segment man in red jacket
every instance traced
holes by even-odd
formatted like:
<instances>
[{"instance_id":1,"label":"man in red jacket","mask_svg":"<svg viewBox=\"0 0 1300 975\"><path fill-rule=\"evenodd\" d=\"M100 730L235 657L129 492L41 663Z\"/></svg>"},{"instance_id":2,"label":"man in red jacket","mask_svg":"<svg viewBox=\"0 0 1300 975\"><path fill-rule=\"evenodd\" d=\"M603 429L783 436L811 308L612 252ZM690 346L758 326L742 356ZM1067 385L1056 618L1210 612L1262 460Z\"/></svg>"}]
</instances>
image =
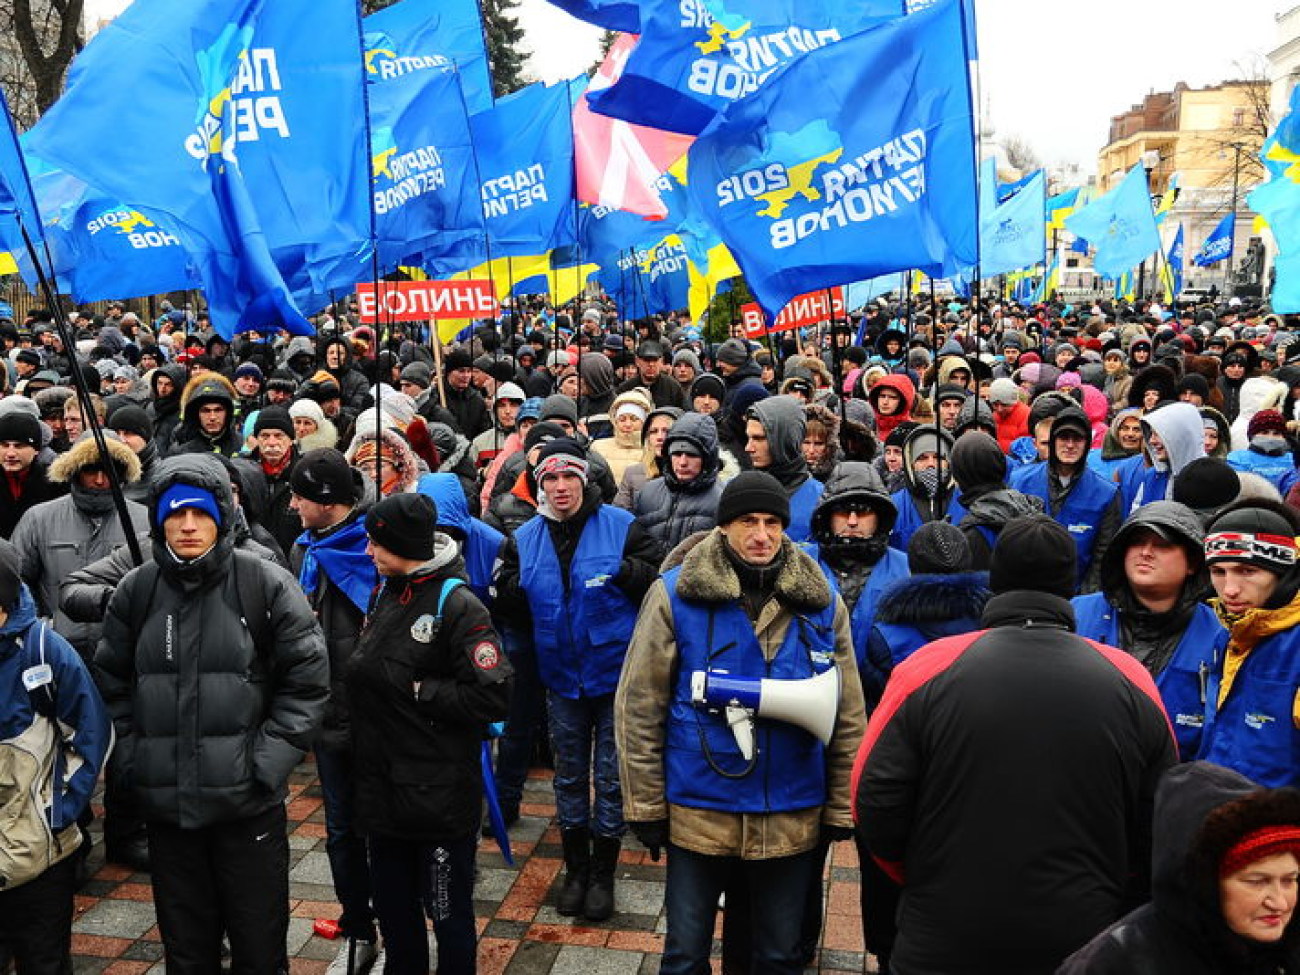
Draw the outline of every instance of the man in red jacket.
<instances>
[{"instance_id":1,"label":"man in red jacket","mask_svg":"<svg viewBox=\"0 0 1300 975\"><path fill-rule=\"evenodd\" d=\"M994 379L989 388L988 401L995 417L997 429L997 440L1004 453L1008 452L1013 441L1029 434L1028 424L1030 412L1028 405L1022 402L1019 389L1011 379L1007 378Z\"/></svg>"}]
</instances>

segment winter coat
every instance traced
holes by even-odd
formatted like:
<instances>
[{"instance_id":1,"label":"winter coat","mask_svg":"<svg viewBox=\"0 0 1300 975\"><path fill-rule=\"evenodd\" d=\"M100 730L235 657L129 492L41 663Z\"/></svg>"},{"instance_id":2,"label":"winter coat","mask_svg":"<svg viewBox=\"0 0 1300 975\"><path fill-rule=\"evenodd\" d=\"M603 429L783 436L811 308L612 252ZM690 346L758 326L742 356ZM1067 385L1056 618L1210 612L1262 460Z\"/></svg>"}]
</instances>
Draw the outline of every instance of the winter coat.
<instances>
[{"instance_id":1,"label":"winter coat","mask_svg":"<svg viewBox=\"0 0 1300 975\"><path fill-rule=\"evenodd\" d=\"M475 594L485 606L491 606L491 583L504 541L503 533L471 515L458 479L448 473L422 475L417 485L417 491L428 496L434 501L437 512L437 527L449 533L457 543L466 569L466 578Z\"/></svg>"},{"instance_id":2,"label":"winter coat","mask_svg":"<svg viewBox=\"0 0 1300 975\"><path fill-rule=\"evenodd\" d=\"M328 693L328 657L321 630L296 580L285 570L259 559L237 558L228 526L234 514L230 492L212 459L178 456L165 464L154 487L151 504L178 481L213 492L223 517L215 547L200 559L181 563L170 553L160 528L153 533L154 567L144 566L127 575L111 600L95 660L100 685L117 729L119 786L132 790L144 819L192 829L249 818L284 801L288 775L304 756L322 718ZM235 573L257 573L268 616L259 624L251 608L242 606Z\"/></svg>"},{"instance_id":3,"label":"winter coat","mask_svg":"<svg viewBox=\"0 0 1300 975\"><path fill-rule=\"evenodd\" d=\"M669 804L664 751L670 703L674 694L673 673L679 658L671 595L664 580L657 580L646 597L618 687L614 710L625 818L632 823L668 819L671 843L701 854L759 859L788 856L814 848L825 826L849 825L848 771L865 724L846 611L813 560L786 538L774 591L752 624L764 657L770 661L778 653L797 614L816 614L834 606L834 660L841 677L834 732L825 752L826 799L824 805L782 813L741 813ZM679 568L675 583L677 597L704 606L734 607L742 600L740 582L725 553L723 535L716 529L690 551Z\"/></svg>"},{"instance_id":4,"label":"winter coat","mask_svg":"<svg viewBox=\"0 0 1300 975\"><path fill-rule=\"evenodd\" d=\"M1256 413L1264 409L1280 409L1289 391L1285 385L1269 377L1259 376L1248 379L1242 384L1239 395L1239 408L1235 417L1230 417L1231 447L1233 451L1244 450L1249 447L1249 438L1247 433L1250 421Z\"/></svg>"},{"instance_id":5,"label":"winter coat","mask_svg":"<svg viewBox=\"0 0 1300 975\"><path fill-rule=\"evenodd\" d=\"M1204 456L1203 420L1198 409L1190 403L1175 402L1145 415L1142 421L1144 427L1156 432L1165 446L1167 454L1166 460L1157 463L1152 458L1152 466L1139 474L1135 469L1133 480L1120 486L1125 493L1122 504L1125 516L1146 503L1171 498L1173 478L1190 462ZM1149 447L1144 446L1144 450L1150 459Z\"/></svg>"},{"instance_id":6,"label":"winter coat","mask_svg":"<svg viewBox=\"0 0 1300 975\"><path fill-rule=\"evenodd\" d=\"M319 360L323 364L326 360L326 353L330 346L337 345L344 350L344 361L339 369L326 369L340 386L341 402L343 407L358 411L366 407L369 395L369 383L361 369L355 364L351 343L340 335L324 341L320 347Z\"/></svg>"},{"instance_id":7,"label":"winter coat","mask_svg":"<svg viewBox=\"0 0 1300 975\"><path fill-rule=\"evenodd\" d=\"M880 866L902 886L892 966L896 972L979 973L995 958L997 971L1050 974L1069 953L1146 896L1152 797L1160 774L1174 762L1175 745L1155 685L1142 667L1121 651L1089 643L1074 635L1071 606L1058 596L1015 589L995 596L986 604L980 631L938 641L919 650L894 670L855 765L853 787L859 836Z\"/></svg>"},{"instance_id":8,"label":"winter coat","mask_svg":"<svg viewBox=\"0 0 1300 975\"><path fill-rule=\"evenodd\" d=\"M640 430L630 434L620 433L615 422L613 436L593 441L591 445L591 451L600 454L608 464L613 478L616 484L620 482L627 467L641 460L644 449ZM614 399L610 409L611 418L616 414L619 407L626 403L632 403L643 408L648 414L653 407L643 388L634 386L631 390L620 394Z\"/></svg>"},{"instance_id":9,"label":"winter coat","mask_svg":"<svg viewBox=\"0 0 1300 975\"><path fill-rule=\"evenodd\" d=\"M486 610L467 585L455 585L443 600L444 585L463 576L464 566L450 537L436 532L434 556L410 575L384 578L353 655L345 662L343 676L349 698L357 825L360 833L429 843L463 838L478 830L482 800L481 744L490 722L504 720L509 709L512 669Z\"/></svg>"},{"instance_id":10,"label":"winter coat","mask_svg":"<svg viewBox=\"0 0 1300 975\"><path fill-rule=\"evenodd\" d=\"M87 434L56 460L49 471L53 481L71 484L70 494L29 509L11 538L22 560L22 579L30 586L41 615L53 618L55 629L87 659L93 654L101 633L99 622L75 622L60 609L59 591L63 581L75 571L108 555L127 540L109 492L88 492L76 482L78 469L98 461L99 455L93 440ZM114 437L104 438L110 454L125 473L128 483L139 476L139 460L129 447ZM142 537L148 530L148 511L143 505L128 500L125 505L135 534Z\"/></svg>"},{"instance_id":11,"label":"winter coat","mask_svg":"<svg viewBox=\"0 0 1300 975\"><path fill-rule=\"evenodd\" d=\"M704 462L700 475L683 485L673 474L670 458L666 456L660 459L661 476L646 482L636 494L633 511L641 525L664 552L669 551L691 534L713 528L716 524L717 505L721 495L719 449L715 424L704 415L688 412L675 422L669 434L670 441L689 441L703 454Z\"/></svg>"},{"instance_id":12,"label":"winter coat","mask_svg":"<svg viewBox=\"0 0 1300 975\"><path fill-rule=\"evenodd\" d=\"M175 432L180 420L181 396L188 378L185 369L179 365L165 365L156 370L150 378L153 397L147 410L154 425L154 442L161 453L166 454L171 448ZM169 378L173 384L174 390L170 396L164 397L157 396L157 380L160 376Z\"/></svg>"},{"instance_id":13,"label":"winter coat","mask_svg":"<svg viewBox=\"0 0 1300 975\"><path fill-rule=\"evenodd\" d=\"M272 536L282 552L289 552L303 530L301 518L296 510L291 505L292 496L291 481L293 470L301 456L299 447L295 445L290 448L290 455L283 467L273 474L267 471L257 450L253 451L249 459L256 463L261 471L267 485L267 499L260 516L260 522Z\"/></svg>"},{"instance_id":14,"label":"winter coat","mask_svg":"<svg viewBox=\"0 0 1300 975\"><path fill-rule=\"evenodd\" d=\"M875 411L877 437L883 443L900 423L913 420L912 412L916 399L916 390L911 380L903 375L891 374L881 378L868 392L866 397ZM879 389L891 389L898 393L902 399L902 403L895 413L888 415L881 414L878 404Z\"/></svg>"},{"instance_id":15,"label":"winter coat","mask_svg":"<svg viewBox=\"0 0 1300 975\"><path fill-rule=\"evenodd\" d=\"M240 453L244 445L242 433L235 421L235 404L237 393L231 382L223 376L213 373L204 373L192 378L185 386L180 399L180 419L169 446L164 452L168 456L184 453L200 453L213 452L232 458ZM202 401L222 402L227 410L227 421L220 434L214 437L203 433L198 416L198 407Z\"/></svg>"},{"instance_id":16,"label":"winter coat","mask_svg":"<svg viewBox=\"0 0 1300 975\"><path fill-rule=\"evenodd\" d=\"M1104 930L1062 964L1057 975L1294 975L1300 971L1300 923L1294 915L1279 941L1272 945L1250 941L1231 932L1223 920L1218 891L1217 866L1228 848L1257 826L1300 823L1300 801L1294 793L1263 794L1262 801L1242 802L1246 796L1259 797L1256 784L1236 772L1203 761L1176 766L1163 777L1155 798L1151 901Z\"/></svg>"},{"instance_id":17,"label":"winter coat","mask_svg":"<svg viewBox=\"0 0 1300 975\"><path fill-rule=\"evenodd\" d=\"M41 460L38 455L29 468L22 483L21 493L15 498L9 477L0 472L0 538L11 538L22 516L33 507L60 497L68 492L67 484L52 481L49 476L49 464Z\"/></svg>"}]
</instances>

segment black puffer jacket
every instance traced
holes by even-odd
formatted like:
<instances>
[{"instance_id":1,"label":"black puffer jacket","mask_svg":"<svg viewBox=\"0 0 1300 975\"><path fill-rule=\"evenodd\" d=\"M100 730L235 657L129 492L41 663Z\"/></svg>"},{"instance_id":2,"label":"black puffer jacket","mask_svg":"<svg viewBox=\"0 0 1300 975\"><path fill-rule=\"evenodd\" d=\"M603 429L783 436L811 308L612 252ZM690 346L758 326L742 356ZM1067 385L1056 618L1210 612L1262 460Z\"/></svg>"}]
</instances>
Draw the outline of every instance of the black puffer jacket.
<instances>
[{"instance_id":1,"label":"black puffer jacket","mask_svg":"<svg viewBox=\"0 0 1300 975\"><path fill-rule=\"evenodd\" d=\"M331 346L338 345L343 351L343 363L337 370L326 365L326 369L340 385L342 406L359 411L365 408L369 395L369 382L354 360L351 344L348 340L340 336L334 336L322 343L318 361L322 363L328 363L328 351Z\"/></svg>"},{"instance_id":2,"label":"black puffer jacket","mask_svg":"<svg viewBox=\"0 0 1300 975\"><path fill-rule=\"evenodd\" d=\"M667 552L694 532L711 530L716 524L716 513L722 487L717 480L720 467L717 428L711 417L690 411L675 421L664 442L663 455L658 463L663 475L646 482L636 496L634 513L644 530ZM682 483L673 475L670 454L672 443L684 441L691 444L701 453L704 463L700 475L690 482Z\"/></svg>"},{"instance_id":3,"label":"black puffer jacket","mask_svg":"<svg viewBox=\"0 0 1300 975\"><path fill-rule=\"evenodd\" d=\"M1300 825L1300 791L1285 789L1259 793L1254 783L1234 771L1204 761L1177 765L1165 775L1156 797L1153 855L1153 900L1115 923L1064 962L1057 975L1292 975L1300 971L1300 920L1293 916L1280 941L1272 945L1248 941L1228 931L1219 904L1217 866L1224 852L1247 832L1266 825ZM1240 801L1253 793L1251 802Z\"/></svg>"},{"instance_id":4,"label":"black puffer jacket","mask_svg":"<svg viewBox=\"0 0 1300 975\"><path fill-rule=\"evenodd\" d=\"M480 747L488 722L505 719L508 711L512 671L486 609L466 584L458 586L445 598L440 625L434 623L444 583L453 576L463 578L465 570L454 543L444 533L435 534L435 556L410 576L385 579L355 652L344 665L344 679L349 697L358 822L362 833L427 841L456 839L473 833L479 825L482 794Z\"/></svg>"},{"instance_id":5,"label":"black puffer jacket","mask_svg":"<svg viewBox=\"0 0 1300 975\"><path fill-rule=\"evenodd\" d=\"M122 786L133 790L145 819L196 829L253 816L284 800L288 775L304 755L322 717L328 692L328 662L322 633L295 579L283 569L259 559L234 560L231 495L216 459L195 455L172 458L162 464L150 500L154 509L161 494L178 481L204 488L216 496L223 518L215 547L199 559L180 563L167 546L160 527L154 530L153 554L158 570L145 566L128 573L110 602L95 660L100 687L118 730L118 766ZM245 626L235 573L259 573L268 616L264 625ZM269 646L254 646L254 633L266 633ZM131 619L137 602L146 607L138 624ZM136 590L152 578L151 593Z\"/></svg>"}]
</instances>

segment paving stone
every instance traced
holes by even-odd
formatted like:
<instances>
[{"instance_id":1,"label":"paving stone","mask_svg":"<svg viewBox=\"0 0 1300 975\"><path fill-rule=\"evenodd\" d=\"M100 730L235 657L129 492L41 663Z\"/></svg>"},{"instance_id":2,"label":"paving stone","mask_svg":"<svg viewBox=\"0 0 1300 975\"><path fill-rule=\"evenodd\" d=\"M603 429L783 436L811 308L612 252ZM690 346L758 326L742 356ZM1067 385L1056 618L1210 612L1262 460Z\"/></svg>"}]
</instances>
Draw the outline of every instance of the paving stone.
<instances>
[{"instance_id":1,"label":"paving stone","mask_svg":"<svg viewBox=\"0 0 1300 975\"><path fill-rule=\"evenodd\" d=\"M296 955L313 935L313 920L304 918L298 918L290 917L286 941L288 954L292 957Z\"/></svg>"},{"instance_id":2,"label":"paving stone","mask_svg":"<svg viewBox=\"0 0 1300 975\"><path fill-rule=\"evenodd\" d=\"M525 940L521 943L505 970L506 975L546 975L550 973L562 946L558 944L529 941Z\"/></svg>"},{"instance_id":3,"label":"paving stone","mask_svg":"<svg viewBox=\"0 0 1300 975\"><path fill-rule=\"evenodd\" d=\"M663 906L665 884L662 882L654 882L623 879L620 875L615 884L615 900L616 912L637 915L657 916Z\"/></svg>"},{"instance_id":4,"label":"paving stone","mask_svg":"<svg viewBox=\"0 0 1300 975\"><path fill-rule=\"evenodd\" d=\"M592 947L565 945L560 951L550 971L552 975L638 975L642 954L637 952L625 952Z\"/></svg>"},{"instance_id":5,"label":"paving stone","mask_svg":"<svg viewBox=\"0 0 1300 975\"><path fill-rule=\"evenodd\" d=\"M73 922L72 929L74 933L136 940L157 923L153 903L139 901L104 899L89 909Z\"/></svg>"},{"instance_id":6,"label":"paving stone","mask_svg":"<svg viewBox=\"0 0 1300 975\"><path fill-rule=\"evenodd\" d=\"M483 933L483 937L517 940L522 939L530 925L530 923L500 919L491 919Z\"/></svg>"},{"instance_id":7,"label":"paving stone","mask_svg":"<svg viewBox=\"0 0 1300 975\"><path fill-rule=\"evenodd\" d=\"M323 851L312 851L304 853L298 863L290 869L289 879L291 883L306 883L320 885L332 885L332 877L327 854Z\"/></svg>"},{"instance_id":8,"label":"paving stone","mask_svg":"<svg viewBox=\"0 0 1300 975\"><path fill-rule=\"evenodd\" d=\"M480 867L474 887L474 900L481 900L499 902L504 899L518 878L518 871L512 868L499 869L485 868Z\"/></svg>"},{"instance_id":9,"label":"paving stone","mask_svg":"<svg viewBox=\"0 0 1300 975\"><path fill-rule=\"evenodd\" d=\"M122 960L130 960L151 962L160 961L163 957L163 947L161 942L140 940L136 942L126 949L122 956Z\"/></svg>"}]
</instances>

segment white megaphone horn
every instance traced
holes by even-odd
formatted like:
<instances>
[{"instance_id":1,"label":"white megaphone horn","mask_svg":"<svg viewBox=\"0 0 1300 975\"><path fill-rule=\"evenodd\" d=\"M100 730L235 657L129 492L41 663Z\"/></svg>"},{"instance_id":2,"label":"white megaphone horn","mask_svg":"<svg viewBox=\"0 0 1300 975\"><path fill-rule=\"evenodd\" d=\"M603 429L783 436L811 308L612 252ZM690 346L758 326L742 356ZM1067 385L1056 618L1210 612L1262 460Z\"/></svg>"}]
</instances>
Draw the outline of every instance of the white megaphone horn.
<instances>
[{"instance_id":1,"label":"white megaphone horn","mask_svg":"<svg viewBox=\"0 0 1300 975\"><path fill-rule=\"evenodd\" d=\"M692 676L692 704L723 708L742 755L748 761L753 755L753 718L757 716L796 725L814 735L825 745L829 743L834 730L840 691L839 668L832 667L814 677L793 680L738 678L717 672L695 671Z\"/></svg>"}]
</instances>

